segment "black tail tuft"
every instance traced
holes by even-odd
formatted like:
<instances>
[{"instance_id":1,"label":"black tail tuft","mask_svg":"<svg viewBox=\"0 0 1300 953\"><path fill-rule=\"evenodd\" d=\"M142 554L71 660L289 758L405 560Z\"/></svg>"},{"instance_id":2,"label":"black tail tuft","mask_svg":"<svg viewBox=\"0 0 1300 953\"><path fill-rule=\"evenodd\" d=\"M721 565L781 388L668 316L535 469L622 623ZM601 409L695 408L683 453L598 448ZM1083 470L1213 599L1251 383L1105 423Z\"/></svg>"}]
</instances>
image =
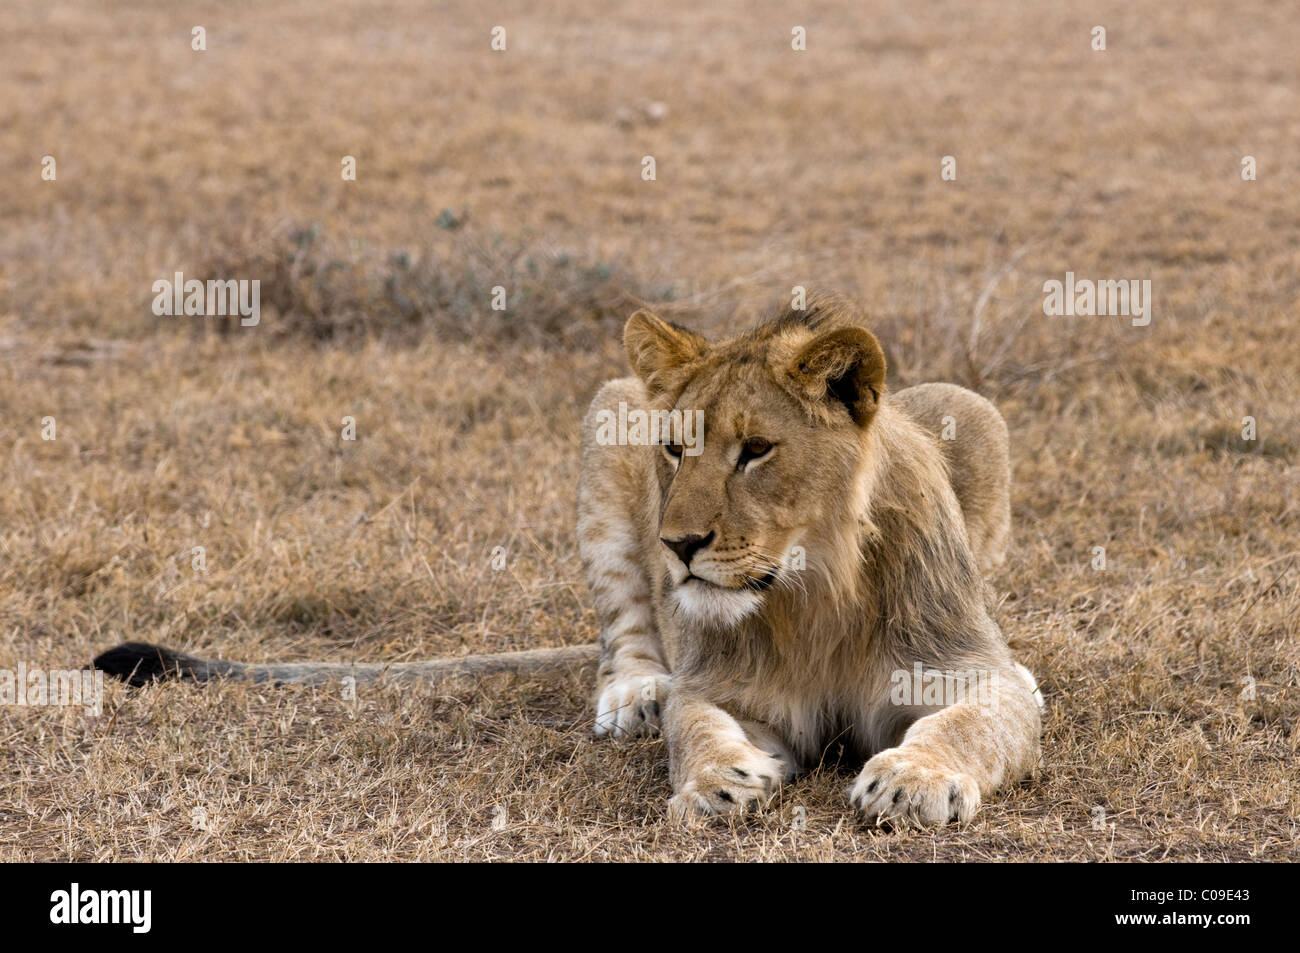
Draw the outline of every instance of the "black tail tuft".
<instances>
[{"instance_id":1,"label":"black tail tuft","mask_svg":"<svg viewBox=\"0 0 1300 953\"><path fill-rule=\"evenodd\" d=\"M94 661L93 666L134 686L144 686L154 681L177 677L195 679L200 678L194 665L198 660L184 654L153 644L138 642L125 642L99 655Z\"/></svg>"}]
</instances>

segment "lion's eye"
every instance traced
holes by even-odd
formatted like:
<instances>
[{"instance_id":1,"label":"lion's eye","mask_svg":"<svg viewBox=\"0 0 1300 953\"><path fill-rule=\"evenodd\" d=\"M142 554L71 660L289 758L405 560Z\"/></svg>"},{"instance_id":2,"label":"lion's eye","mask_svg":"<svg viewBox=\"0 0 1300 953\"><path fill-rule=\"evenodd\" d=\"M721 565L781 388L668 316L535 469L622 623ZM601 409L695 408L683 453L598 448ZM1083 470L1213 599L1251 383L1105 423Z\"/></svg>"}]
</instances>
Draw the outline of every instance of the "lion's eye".
<instances>
[{"instance_id":1,"label":"lion's eye","mask_svg":"<svg viewBox=\"0 0 1300 953\"><path fill-rule=\"evenodd\" d=\"M683 452L683 447L679 444L666 443L662 445L665 453L671 458L679 461Z\"/></svg>"},{"instance_id":2,"label":"lion's eye","mask_svg":"<svg viewBox=\"0 0 1300 953\"><path fill-rule=\"evenodd\" d=\"M774 445L770 441L760 438L749 438L742 445L737 463L737 467L742 467L747 463L765 456L771 451Z\"/></svg>"}]
</instances>

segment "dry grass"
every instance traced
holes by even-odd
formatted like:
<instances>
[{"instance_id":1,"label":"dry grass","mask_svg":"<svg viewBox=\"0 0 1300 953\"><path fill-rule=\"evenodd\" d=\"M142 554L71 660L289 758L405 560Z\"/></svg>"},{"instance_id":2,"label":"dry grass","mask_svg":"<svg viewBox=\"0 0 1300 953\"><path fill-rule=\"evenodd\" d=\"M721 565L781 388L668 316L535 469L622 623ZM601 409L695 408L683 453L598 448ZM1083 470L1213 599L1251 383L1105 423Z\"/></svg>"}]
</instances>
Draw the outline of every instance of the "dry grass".
<instances>
[{"instance_id":1,"label":"dry grass","mask_svg":"<svg viewBox=\"0 0 1300 953\"><path fill-rule=\"evenodd\" d=\"M794 16L769 3L676 4L667 14L627 1L593 17L578 4L368 3L59 6L25 0L7 15L0 193L0 665L76 666L123 638L246 659L390 659L588 641L596 634L572 535L578 416L601 380L621 370L618 324L637 301L710 330L738 327L804 285L856 294L877 318L895 386L940 377L976 386L1001 406L1013 431L1015 545L994 583L1004 630L1049 695L1043 770L957 831L887 835L863 828L846 810L847 777L825 770L790 787L770 814L683 830L666 825L663 745L594 743L581 680L363 690L355 703L321 690L165 685L135 693L110 685L103 718L57 709L0 709L0 859L373 859L1297 859L1300 590L1296 309L1300 285L1300 130L1291 10L1262 0L1196 6L1108 2L1086 13L1023 2L843 3ZM203 319L153 317L151 283L179 269L192 277L262 278L265 309L260 327L202 334ZM1043 318L1040 285L1068 269L1082 276L1151 278L1157 310L1148 329L1107 318ZM511 289L505 316L486 306L494 284ZM509 28L508 54L487 49L495 23ZM1092 24L1108 25L1109 51L1088 49ZM358 156L358 182L339 181L342 155ZM793 24L809 27L808 52L788 48ZM208 28L208 53L189 50L193 24ZM640 181L642 155L657 156L658 182ZM958 181L939 181L944 154L958 157ZM38 179L44 153L57 157L57 182ZM1257 156L1259 181L1240 181L1244 154ZM1258 418L1259 441L1239 440L1244 415ZM339 440L342 416L356 417L358 441ZM40 439L43 416L57 417L58 440ZM205 547L207 573L190 570L192 547ZM1091 569L1094 546L1106 547L1108 570Z\"/></svg>"}]
</instances>

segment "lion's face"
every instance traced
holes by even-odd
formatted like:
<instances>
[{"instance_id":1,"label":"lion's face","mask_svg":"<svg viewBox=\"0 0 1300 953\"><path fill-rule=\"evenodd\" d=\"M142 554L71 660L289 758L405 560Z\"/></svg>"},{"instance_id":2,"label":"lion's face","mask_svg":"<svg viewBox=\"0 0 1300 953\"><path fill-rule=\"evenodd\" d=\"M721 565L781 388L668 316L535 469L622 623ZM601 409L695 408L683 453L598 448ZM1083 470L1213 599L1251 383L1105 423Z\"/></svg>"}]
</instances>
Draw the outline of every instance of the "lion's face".
<instances>
[{"instance_id":1,"label":"lion's face","mask_svg":"<svg viewBox=\"0 0 1300 953\"><path fill-rule=\"evenodd\" d=\"M842 518L844 504L856 493L866 431L883 385L884 361L873 336L858 327L818 332L803 324L767 335L714 345L642 313L628 322L628 351L660 408L673 410L672 421L698 421L703 428L669 428L656 452L661 501L659 535L673 600L686 618L715 625L732 625L760 608L774 591L804 589L803 571L817 555L804 551L826 522Z\"/></svg>"}]
</instances>

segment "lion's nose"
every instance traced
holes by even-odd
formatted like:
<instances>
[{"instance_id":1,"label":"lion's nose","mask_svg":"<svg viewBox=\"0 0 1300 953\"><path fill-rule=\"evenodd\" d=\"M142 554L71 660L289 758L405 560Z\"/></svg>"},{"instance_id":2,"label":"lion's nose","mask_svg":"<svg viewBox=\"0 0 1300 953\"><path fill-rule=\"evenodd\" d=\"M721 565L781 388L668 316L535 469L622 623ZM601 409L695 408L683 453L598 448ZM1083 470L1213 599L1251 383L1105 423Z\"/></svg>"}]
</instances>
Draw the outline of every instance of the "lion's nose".
<instances>
[{"instance_id":1,"label":"lion's nose","mask_svg":"<svg viewBox=\"0 0 1300 953\"><path fill-rule=\"evenodd\" d=\"M674 552L685 566L689 567L690 562L694 554L707 546L713 541L715 533L711 531L706 535L688 535L675 539L661 537L661 542Z\"/></svg>"}]
</instances>

